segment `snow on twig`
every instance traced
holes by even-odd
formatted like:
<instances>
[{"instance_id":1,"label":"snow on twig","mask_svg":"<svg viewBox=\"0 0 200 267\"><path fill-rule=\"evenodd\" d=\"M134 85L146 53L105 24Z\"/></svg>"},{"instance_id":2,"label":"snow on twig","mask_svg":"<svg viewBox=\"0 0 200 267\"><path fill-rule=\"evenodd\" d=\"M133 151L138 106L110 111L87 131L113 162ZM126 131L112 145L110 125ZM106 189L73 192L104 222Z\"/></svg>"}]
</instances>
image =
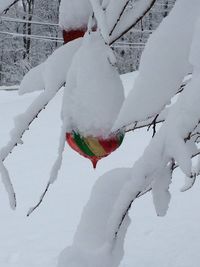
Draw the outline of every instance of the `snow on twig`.
<instances>
[{"instance_id":1,"label":"snow on twig","mask_svg":"<svg viewBox=\"0 0 200 267\"><path fill-rule=\"evenodd\" d=\"M7 170L2 162L0 160L0 169L1 177L2 181L7 193L9 198L10 206L13 209L15 209L17 204L16 199L16 195L14 191L14 189L11 181Z\"/></svg>"},{"instance_id":2,"label":"snow on twig","mask_svg":"<svg viewBox=\"0 0 200 267\"><path fill-rule=\"evenodd\" d=\"M200 25L200 18L197 25L194 37L191 30L195 25L199 14L196 8L200 6L199 1L193 0L193 5L186 0L178 1L168 18L169 20L163 21L157 31L158 36L157 42L162 35L161 31L168 28L171 35L173 31L170 26L173 19L178 20L177 15L179 14L181 20L185 20L185 14L188 14L188 7L192 9L192 14L187 21L188 30L183 39L188 38L184 58L186 68L183 69L180 78L182 78L184 73L189 69L187 67L190 63L193 67L193 74L191 80L179 96L177 101L170 107L164 123L146 148L142 156L135 163L132 169L132 177L123 187L113 210L108 227L108 236L110 241L116 238L121 225L133 202L143 191L147 190L156 184L154 188L154 203L159 214L165 214L168 206L169 196L167 189L170 182L169 176L167 173L167 181L163 184L161 179L164 174L167 167L171 164L171 173L178 165L186 176L193 179L191 183L186 185L184 189L189 189L196 179L196 174L193 173L192 162L191 158L199 153L196 146L197 139L194 133L198 133L198 129L200 118L200 108L199 103L200 99L199 88L200 79L199 62L199 47L200 37L199 33ZM166 70L170 63L166 62L157 64L157 68L161 66ZM159 199L163 193L165 201L160 206ZM175 74L179 75L179 64L174 69ZM163 47L157 46L157 51ZM171 79L178 79L174 75ZM144 80L144 76L140 73L142 79ZM149 71L148 65L144 66ZM160 86L155 88L160 90ZM148 57L147 52L144 56ZM169 57L173 57L172 53ZM174 89L178 87L177 85Z\"/></svg>"},{"instance_id":3,"label":"snow on twig","mask_svg":"<svg viewBox=\"0 0 200 267\"><path fill-rule=\"evenodd\" d=\"M0 151L0 158L3 162L7 157L13 151L14 147L18 145L23 143L21 139L26 131L29 130L29 127L34 121L38 116L43 109L45 109L48 104L55 95L56 93L52 92L52 94L46 93L47 92L42 92L33 102L23 114L19 115L15 118L15 125L12 131L11 132L11 136L10 140L7 144L7 145L3 147Z\"/></svg>"},{"instance_id":4,"label":"snow on twig","mask_svg":"<svg viewBox=\"0 0 200 267\"><path fill-rule=\"evenodd\" d=\"M48 105L49 101L53 98L55 94L48 94L45 92L39 95L25 113L20 115L16 117L15 122L15 126L11 133L11 137L9 142L0 151L0 170L2 178L2 180L8 194L10 200L10 204L13 209L16 207L16 195L14 191L13 187L8 171L3 163L7 157L13 150L18 144L22 144L22 142L21 138L32 123L38 116L41 111Z\"/></svg>"},{"instance_id":5,"label":"snow on twig","mask_svg":"<svg viewBox=\"0 0 200 267\"><path fill-rule=\"evenodd\" d=\"M66 127L63 125L60 138L60 142L58 150L58 155L56 160L53 166L51 171L49 180L46 186L44 191L41 195L39 200L37 204L31 208L29 210L27 214L27 218L28 217L40 206L43 201L43 200L49 189L50 185L54 183L58 176L58 173L60 169L62 163L63 153L65 145L65 139L66 131Z\"/></svg>"},{"instance_id":6,"label":"snow on twig","mask_svg":"<svg viewBox=\"0 0 200 267\"><path fill-rule=\"evenodd\" d=\"M92 6L95 18L96 18L97 22L98 29L99 29L105 42L108 43L109 39L109 35L107 21L106 12L103 8L99 0L90 0L90 2Z\"/></svg>"}]
</instances>

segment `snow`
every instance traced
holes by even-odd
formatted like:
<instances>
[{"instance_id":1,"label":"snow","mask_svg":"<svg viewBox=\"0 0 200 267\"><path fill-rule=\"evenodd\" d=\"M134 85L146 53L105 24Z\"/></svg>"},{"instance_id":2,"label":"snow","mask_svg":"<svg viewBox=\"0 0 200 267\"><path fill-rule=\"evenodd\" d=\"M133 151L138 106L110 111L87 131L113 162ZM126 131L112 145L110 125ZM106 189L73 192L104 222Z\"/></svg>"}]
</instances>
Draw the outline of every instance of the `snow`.
<instances>
[{"instance_id":1,"label":"snow","mask_svg":"<svg viewBox=\"0 0 200 267\"><path fill-rule=\"evenodd\" d=\"M190 135L196 132L196 127L198 127L200 110L199 104L200 98L199 91L200 77L199 58L198 47L200 43L199 28L199 21L196 27L193 18L190 21L191 24L186 36L188 38L187 53L183 54L184 59L178 57L178 61L185 62L187 66L190 64L193 71L191 81L187 84L175 103L169 106L169 110L164 122L154 137L144 151L143 155L135 162L133 166L130 180L125 183L114 206L112 214L109 220L108 229L108 233L111 242L116 232L120 229L120 225L127 211L130 206L140 193L153 186L153 193L154 203L158 214L163 216L166 212L170 198L168 191L169 183L170 185L171 175L169 171L165 172L169 167L173 173L174 168L174 164L177 164L185 175L192 178L200 173L193 173L193 163L191 158L196 155L193 148L196 146L195 141ZM166 92L162 92L161 87L153 88L158 91L159 100L156 104L160 105L160 101L169 99L169 94L167 98L165 93L171 90L170 85L167 89L165 87L165 82L162 71L172 67L173 72L169 78L172 82L171 86L176 85L178 89L177 79L180 74L180 66L176 64L174 69L168 59L157 64L155 69L150 65L144 63L152 53L148 54L149 50L156 48L156 43L152 46L147 46L146 53L143 54L143 59L141 62L140 69L150 73L152 72L152 76L149 82L154 81L154 77L159 74L157 81L161 82L160 78L162 76L163 87L167 90ZM139 115L141 120L147 119L147 109L149 116L153 115L153 109L157 108L154 101L154 108L152 105L151 96L147 93L149 88L144 88L145 78L139 70L139 75L135 83L135 88L138 89L137 82L139 81L144 84L140 89L140 91L136 91L135 97L131 111L132 113L135 107L134 103L139 103L143 109ZM184 1L178 1L172 13L168 16L168 20L164 21L160 26L157 32L164 27L165 31L160 31L160 35L164 34L167 30L165 26L166 21L173 21L173 18L185 12L186 4ZM193 10L193 16L197 18L199 14L200 6L197 13L196 6ZM195 180L193 178L193 182L184 188L184 191L193 184ZM150 100L146 106L143 99ZM167 27L170 33L173 32L173 28L168 28L169 24ZM193 145L186 143L189 138ZM164 184L162 180L164 175L165 179ZM162 51L161 45L158 50ZM128 101L130 101L130 96L127 97ZM143 96L140 94L143 90ZM181 50L185 50L184 46ZM161 69L159 72L155 70ZM149 85L151 90L151 82ZM136 119L131 122L138 121ZM139 101L141 96L142 100Z\"/></svg>"},{"instance_id":2,"label":"snow","mask_svg":"<svg viewBox=\"0 0 200 267\"><path fill-rule=\"evenodd\" d=\"M25 112L15 117L14 122L15 122L14 127L10 133L10 140L1 148L0 153L0 159L2 162L0 166L0 171L2 175L4 184L9 196L11 206L13 208L16 206L15 195L11 181L8 171L3 163L7 157L18 144L22 144L22 138L24 134L30 127L32 123L38 116L43 109L45 109L49 102L54 98L58 91L62 86L65 82L66 75L71 64L72 59L77 50L82 42L81 38L80 38L61 47L54 52L45 62L33 69L28 73L25 76L22 82L19 90L19 94L28 93L44 89L43 92L38 95L30 105ZM51 181L56 179L54 174L58 173L58 167L60 166L62 157L59 154L58 160L55 164L55 168L52 170ZM33 79L35 82L33 85ZM64 150L64 146L62 145L62 146ZM60 141L63 143L63 140Z\"/></svg>"},{"instance_id":3,"label":"snow","mask_svg":"<svg viewBox=\"0 0 200 267\"><path fill-rule=\"evenodd\" d=\"M77 29L82 28L86 28L88 23L89 17L92 13L92 8L89 0L62 0L60 6L59 23L61 27L62 28L66 30Z\"/></svg>"},{"instance_id":4,"label":"snow","mask_svg":"<svg viewBox=\"0 0 200 267\"><path fill-rule=\"evenodd\" d=\"M88 32L82 40L63 47L57 50L52 57L25 77L22 89L22 93L26 92L31 76L37 78L37 87L46 89L41 93L36 92L34 100L22 115L16 117L10 139L0 152L1 163L0 167L3 183L8 193L11 207L16 207L14 188L18 189L16 169L8 174L9 161L4 162L10 153L17 144L22 144L25 138L24 132L41 122L39 120L31 126L31 122L47 107L47 113L56 102L51 114L51 121L45 118L46 127L41 127L44 131L49 122L55 127L48 128L48 136L44 135L48 146L52 140L49 136L54 136L56 124L52 120L58 109L58 102L62 97L62 92L58 91L66 80L62 108L62 128L60 137L59 145L58 153L50 154L50 148L46 149L47 155L43 157L52 169L49 168L46 177L50 177L45 192L56 179L60 168L59 176L65 175L70 178L77 172L70 172L70 167L74 167L78 170L77 179L83 178L88 175L83 182L77 181L74 191L68 199L70 210L64 211L68 203L60 202L59 207L62 212L62 218L67 215L67 224L71 219L74 226L78 224L77 229L73 228L70 240L65 236L64 240L67 247L58 258L58 265L52 261L45 263L40 259L39 264L50 266L50 264L60 267L116 267L124 264L122 260L129 235L125 238L133 215L128 212L130 208L136 206L140 195L145 200L144 192L151 191L156 212L159 217L166 215L171 199L169 188L174 170L178 167L186 177L185 185L181 191L185 191L194 186L196 178L199 174L199 163L192 159L198 152L198 147L196 143L199 128L200 100L199 88L200 80L199 51L200 37L199 32L200 24L199 18L200 4L195 0L190 4L184 0L179 0L170 14L161 24L157 31L150 38L142 57L140 68L133 90L128 96L125 101L115 127L113 126L124 100L123 87L115 66L116 60L112 51L107 45L108 38L105 12L101 8L100 1L91 1L101 33ZM151 140L142 132L142 140L135 145L131 142L122 161L121 153L123 145L114 155L120 155L119 159L111 162L112 157L104 159L96 174L101 174L95 177L95 181L87 186L86 180L91 176L84 165L82 171L80 165L86 159L81 159L79 168L77 168L78 160L70 166L70 157L67 158L67 171L63 172L65 160L65 133L75 130L86 136L108 136L112 131L131 124L148 120L157 115L161 116L165 111L164 122ZM79 220L74 221L74 214L78 207L73 205L81 198L82 186L87 187L91 194ZM46 166L42 161L36 170L32 168L28 173L31 180L29 187L22 186L23 199L30 189L33 193L39 179L36 171L42 171L39 166ZM21 265L19 252L15 251L9 258L8 264L16 263ZM132 158L130 162L134 163L132 168L119 168L120 164L125 165L127 155ZM192 71L192 76L182 91L179 89L189 71ZM41 211L44 211L44 201L41 209L37 209L32 218L41 218ZM73 52L66 65L63 58L65 51L68 55L72 48ZM40 153L43 145L41 133L37 139ZM52 202L54 221L56 210L55 197ZM56 200L61 198L62 187L56 196ZM51 222L47 214L45 226ZM107 172L116 163L117 169ZM59 71L55 77L57 65L59 63ZM58 127L61 122L55 116ZM22 161L30 164L27 157ZM24 174L24 165L19 178ZM28 88L28 92L33 92L34 88ZM55 188L62 184L60 179ZM24 96L27 102L32 98ZM29 260L31 264L35 264L35 260ZM186 259L177 266L185 264ZM42 112L41 117L49 114ZM28 215L35 209L30 208ZM145 140L150 143L145 147ZM83 202L85 205L88 195ZM173 62L176 55L177 62ZM106 172L102 177L102 170ZM62 220L56 223L57 227ZM147 205L143 211L150 207ZM105 161L105 167L101 169ZM169 261L167 266L172 265ZM40 197L42 201L44 194Z\"/></svg>"},{"instance_id":5,"label":"snow","mask_svg":"<svg viewBox=\"0 0 200 267\"><path fill-rule=\"evenodd\" d=\"M82 42L82 38L79 38L62 46L57 49L49 56L45 62L30 70L24 77L20 85L19 94L23 94L45 89L46 92L52 93L52 92L56 93L59 89L66 81L66 76L69 69L71 65L72 59L75 53L76 53Z\"/></svg>"},{"instance_id":6,"label":"snow","mask_svg":"<svg viewBox=\"0 0 200 267\"><path fill-rule=\"evenodd\" d=\"M122 34L135 25L140 18L148 11L152 4L153 4L154 0L147 0L133 1L133 8L131 8L125 9L125 12L121 15L122 12L128 3L128 1L124 0L110 0L106 11L107 15L107 23L111 34L110 39L110 43L112 43L118 39ZM116 22L119 17L120 17L120 24L119 22L116 26Z\"/></svg>"},{"instance_id":7,"label":"snow","mask_svg":"<svg viewBox=\"0 0 200 267\"><path fill-rule=\"evenodd\" d=\"M113 64L115 63L115 58L111 49L104 42L101 36L97 33L91 32L90 34L86 34L83 41L83 44L75 55L70 69L66 79L67 81L64 93L62 115L63 120L66 127L66 132L77 131L86 136L106 136L111 133L111 129L116 119L124 99L124 90L116 68Z\"/></svg>"},{"instance_id":8,"label":"snow","mask_svg":"<svg viewBox=\"0 0 200 267\"><path fill-rule=\"evenodd\" d=\"M45 86L44 84L43 77L44 64L43 63L31 69L24 77L20 85L20 87L18 93L21 95L25 93L30 93L38 90L39 91L44 90Z\"/></svg>"},{"instance_id":9,"label":"snow","mask_svg":"<svg viewBox=\"0 0 200 267\"><path fill-rule=\"evenodd\" d=\"M60 47L56 50L54 52L45 62L44 75L44 81L46 90L50 92L52 91L56 91L66 82L66 78L67 74L72 62L72 60L75 54L78 50L81 45L82 41L82 38L79 38L66 44Z\"/></svg>"},{"instance_id":10,"label":"snow","mask_svg":"<svg viewBox=\"0 0 200 267\"><path fill-rule=\"evenodd\" d=\"M112 244L107 243L106 232L105 230L107 226L109 216L116 200L125 181L130 178L130 168L126 168L122 169L116 169L107 173L104 176L100 177L94 186L91 195L90 200L83 210L83 214L76 232L72 246L64 250L60 258L59 267L69 266L80 267L90 267L94 266L99 267L118 267L123 255L123 241L130 222L128 218L124 224L123 229L120 234L121 235L115 244L113 249ZM110 190L111 186L113 190Z\"/></svg>"},{"instance_id":11,"label":"snow","mask_svg":"<svg viewBox=\"0 0 200 267\"><path fill-rule=\"evenodd\" d=\"M26 219L26 213L28 209L38 198L48 179L51 166L55 160L60 132L61 122L59 116L61 107L62 91L50 104L48 108L41 113L38 120L34 123L23 139L24 145L16 148L6 162L6 166L9 168L18 198L18 209L13 213L9 208L4 190L0 187L0 238L0 266L7 267L56 267L58 255L65 247L73 244L73 236L79 223L82 210L87 201L93 186L99 176L112 169L122 167L130 167L137 158L142 155L144 149L150 140L151 134L143 130L127 134L122 146L114 153L100 162L96 171L94 172L87 160L81 157L66 146L63 156L63 165L59 174L60 178L51 189L42 205L30 218ZM199 188L200 184L198 180L191 190L183 194L178 191L183 182L181 172L177 170L170 190L172 197L168 214L162 218L156 216L151 199L151 193L140 198L134 203L130 215L132 222L129 228L125 244L125 255L120 267L128 267L137 266L144 267L148 266L177 267L198 267L200 262L199 249L200 238L199 229L200 214L196 212L199 208ZM1 112L0 121L2 125L0 143L2 147L8 139L9 132L13 125L13 117L17 114L22 113L38 94L38 92L18 97L16 92L8 92L0 91L0 108ZM126 74L123 78L123 83L130 88L132 83L131 74ZM77 233L76 240L81 236ZM94 214L98 216L99 210ZM115 178L120 180L120 176Z\"/></svg>"},{"instance_id":12,"label":"snow","mask_svg":"<svg viewBox=\"0 0 200 267\"><path fill-rule=\"evenodd\" d=\"M186 1L188 0L178 0L168 17L164 19L156 31L150 36L142 56L139 69L139 75L131 92L123 105L114 129L118 129L123 126L138 121L145 120L159 113L166 105L170 103L171 99L176 93L184 78L191 70L191 66L188 59L189 57L191 42L194 30L193 30L199 14L200 4L199 0Z\"/></svg>"},{"instance_id":13,"label":"snow","mask_svg":"<svg viewBox=\"0 0 200 267\"><path fill-rule=\"evenodd\" d=\"M0 86L0 90L4 90L9 91L19 90L19 85L14 85L12 86Z\"/></svg>"},{"instance_id":14,"label":"snow","mask_svg":"<svg viewBox=\"0 0 200 267\"><path fill-rule=\"evenodd\" d=\"M158 216L165 216L168 210L169 204L171 197L169 190L169 185L171 184L172 174L171 170L171 166L167 166L160 174L159 172L156 178L155 178L153 183L152 184L152 192L154 205Z\"/></svg>"},{"instance_id":15,"label":"snow","mask_svg":"<svg viewBox=\"0 0 200 267\"><path fill-rule=\"evenodd\" d=\"M108 44L109 42L109 29L108 27L106 13L101 4L101 1L97 0L90 0L92 7L93 13L94 11L94 16L97 22L97 26L100 31L102 36L103 36L104 41Z\"/></svg>"}]
</instances>

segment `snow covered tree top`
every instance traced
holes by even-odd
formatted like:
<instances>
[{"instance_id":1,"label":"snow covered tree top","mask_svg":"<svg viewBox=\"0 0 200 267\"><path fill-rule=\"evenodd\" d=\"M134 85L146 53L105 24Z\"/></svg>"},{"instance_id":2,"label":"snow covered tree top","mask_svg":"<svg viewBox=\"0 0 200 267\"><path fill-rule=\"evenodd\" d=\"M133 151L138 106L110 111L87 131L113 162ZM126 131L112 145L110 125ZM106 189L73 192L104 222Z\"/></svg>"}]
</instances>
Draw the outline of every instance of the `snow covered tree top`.
<instances>
[{"instance_id":1,"label":"snow covered tree top","mask_svg":"<svg viewBox=\"0 0 200 267\"><path fill-rule=\"evenodd\" d=\"M66 30L72 29L85 28L86 28L90 14L92 13L92 8L89 0L62 0L60 6L59 23L61 27L62 28Z\"/></svg>"}]
</instances>

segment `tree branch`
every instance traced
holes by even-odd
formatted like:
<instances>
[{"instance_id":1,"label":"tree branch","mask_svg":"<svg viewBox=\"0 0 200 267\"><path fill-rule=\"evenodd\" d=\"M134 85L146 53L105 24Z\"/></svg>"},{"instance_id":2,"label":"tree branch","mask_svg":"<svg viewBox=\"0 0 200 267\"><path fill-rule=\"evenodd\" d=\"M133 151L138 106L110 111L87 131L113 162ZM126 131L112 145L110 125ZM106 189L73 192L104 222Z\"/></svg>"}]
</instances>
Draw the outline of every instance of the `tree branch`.
<instances>
[{"instance_id":1,"label":"tree branch","mask_svg":"<svg viewBox=\"0 0 200 267\"><path fill-rule=\"evenodd\" d=\"M135 8L132 10L128 12L130 13L125 15L127 16L123 16L125 9L124 7L116 23L115 28L112 32L111 37L110 35L110 40L109 44L111 45L112 44L126 33L132 28L140 21L143 19L143 18L150 10L154 5L156 1L157 0L149 0L149 4L136 15L134 14L137 12L137 8ZM121 22L124 17L126 19L125 23L118 23ZM123 25L123 27L118 29L118 27L119 25ZM127 18L131 18L130 22L129 20L128 22ZM118 30L118 33L117 31Z\"/></svg>"},{"instance_id":2,"label":"tree branch","mask_svg":"<svg viewBox=\"0 0 200 267\"><path fill-rule=\"evenodd\" d=\"M37 97L26 111L24 117L22 116L24 115L17 116L18 119L23 126L21 129L17 129L16 125L13 131L13 139L11 136L11 138L7 145L0 150L0 159L3 161L1 162L5 161L9 154L11 154L13 150L20 142L20 144L24 143L21 140L24 134L29 128L32 123L37 119L42 110L44 110L49 103L60 89L62 86L57 91L50 95L45 92L44 92ZM28 117L26 117L26 114L32 114ZM34 109L34 111L31 110Z\"/></svg>"},{"instance_id":3,"label":"tree branch","mask_svg":"<svg viewBox=\"0 0 200 267\"><path fill-rule=\"evenodd\" d=\"M13 0L13 3L12 3L2 12L6 14L12 6L16 4L16 3L20 1L18 0Z\"/></svg>"}]
</instances>

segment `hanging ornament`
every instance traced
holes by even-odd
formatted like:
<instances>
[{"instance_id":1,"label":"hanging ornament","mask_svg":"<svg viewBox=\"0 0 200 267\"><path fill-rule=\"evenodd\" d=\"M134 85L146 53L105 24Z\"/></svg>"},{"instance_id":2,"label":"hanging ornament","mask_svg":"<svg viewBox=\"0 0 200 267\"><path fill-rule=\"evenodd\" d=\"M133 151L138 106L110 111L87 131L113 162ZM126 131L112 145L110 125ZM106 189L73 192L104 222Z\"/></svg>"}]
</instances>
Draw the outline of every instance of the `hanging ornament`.
<instances>
[{"instance_id":1,"label":"hanging ornament","mask_svg":"<svg viewBox=\"0 0 200 267\"><path fill-rule=\"evenodd\" d=\"M66 133L66 140L70 147L81 155L90 160L91 160L93 167L96 168L97 162L103 158L108 156L109 155L119 147L122 143L124 136L125 135L121 133L114 135L113 135L105 139L104 139L100 137L95 137L91 136L85 137L76 132L72 132L70 133Z\"/></svg>"},{"instance_id":2,"label":"hanging ornament","mask_svg":"<svg viewBox=\"0 0 200 267\"><path fill-rule=\"evenodd\" d=\"M89 18L91 15L92 11L92 7L89 0L62 0L60 4L59 17L59 24L61 28L63 31L63 35L64 43L67 43L73 40L84 36L85 32L87 31Z\"/></svg>"},{"instance_id":3,"label":"hanging ornament","mask_svg":"<svg viewBox=\"0 0 200 267\"><path fill-rule=\"evenodd\" d=\"M63 35L64 43L67 43L78 38L83 37L85 33L88 30L85 28L81 29L75 29L67 30L63 30Z\"/></svg>"},{"instance_id":4,"label":"hanging ornament","mask_svg":"<svg viewBox=\"0 0 200 267\"><path fill-rule=\"evenodd\" d=\"M98 32L91 32L85 34L83 41L81 46L75 55L69 73L68 71L66 86L64 92L62 112L62 117L66 132L66 140L70 147L81 155L91 160L94 168L96 167L98 161L103 158L108 156L120 146L125 135L121 133L112 133L111 130L124 100L124 90L118 73L115 66L116 60L112 50L105 43L101 36Z\"/></svg>"}]
</instances>

